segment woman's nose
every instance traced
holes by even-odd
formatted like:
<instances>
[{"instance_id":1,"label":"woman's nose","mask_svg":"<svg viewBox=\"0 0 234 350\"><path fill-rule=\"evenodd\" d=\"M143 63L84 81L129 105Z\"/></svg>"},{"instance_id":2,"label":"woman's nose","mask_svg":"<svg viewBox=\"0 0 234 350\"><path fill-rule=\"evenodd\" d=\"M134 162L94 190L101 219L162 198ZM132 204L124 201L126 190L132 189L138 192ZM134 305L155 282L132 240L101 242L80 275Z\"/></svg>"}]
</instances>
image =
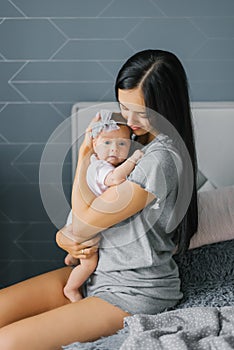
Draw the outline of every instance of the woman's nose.
<instances>
[{"instance_id":1,"label":"woman's nose","mask_svg":"<svg viewBox=\"0 0 234 350\"><path fill-rule=\"evenodd\" d=\"M132 125L135 123L136 123L136 118L137 120L136 116L136 113L132 111L129 111L127 115L127 125L131 126Z\"/></svg>"}]
</instances>

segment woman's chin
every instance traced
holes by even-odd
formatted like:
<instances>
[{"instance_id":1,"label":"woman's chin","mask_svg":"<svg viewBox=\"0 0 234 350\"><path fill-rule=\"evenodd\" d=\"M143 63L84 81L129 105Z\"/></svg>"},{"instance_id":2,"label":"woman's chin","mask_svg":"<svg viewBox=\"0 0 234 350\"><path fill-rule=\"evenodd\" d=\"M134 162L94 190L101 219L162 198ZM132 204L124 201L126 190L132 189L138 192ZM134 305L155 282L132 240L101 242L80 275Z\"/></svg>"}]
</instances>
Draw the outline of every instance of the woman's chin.
<instances>
[{"instance_id":1,"label":"woman's chin","mask_svg":"<svg viewBox=\"0 0 234 350\"><path fill-rule=\"evenodd\" d=\"M133 130L133 132L136 136L140 136L148 134L149 133L145 130L140 128Z\"/></svg>"}]
</instances>

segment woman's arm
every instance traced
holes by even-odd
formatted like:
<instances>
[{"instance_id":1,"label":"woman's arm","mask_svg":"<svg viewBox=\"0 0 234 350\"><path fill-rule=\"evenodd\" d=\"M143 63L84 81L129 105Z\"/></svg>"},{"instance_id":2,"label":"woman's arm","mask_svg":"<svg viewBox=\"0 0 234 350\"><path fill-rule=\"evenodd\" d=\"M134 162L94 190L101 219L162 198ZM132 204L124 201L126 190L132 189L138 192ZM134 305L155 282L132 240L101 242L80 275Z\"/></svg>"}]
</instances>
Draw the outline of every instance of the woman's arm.
<instances>
[{"instance_id":1,"label":"woman's arm","mask_svg":"<svg viewBox=\"0 0 234 350\"><path fill-rule=\"evenodd\" d=\"M73 233L78 242L83 242L105 229L133 215L141 210L155 198L155 196L148 192L135 183L129 181L125 181L119 185L108 188L103 194L98 197L95 196L88 186L86 180L86 174L91 152L90 146L85 142L80 146L78 163L72 193L72 208L73 216L72 221L73 229Z\"/></svg>"},{"instance_id":2,"label":"woman's arm","mask_svg":"<svg viewBox=\"0 0 234 350\"><path fill-rule=\"evenodd\" d=\"M64 227L56 233L56 241L59 247L61 248L77 259L85 259L90 257L95 253L98 251L98 246L100 238L101 237L97 236L81 244L74 241L74 239L72 231L72 224L69 225ZM85 254L84 252L85 249Z\"/></svg>"}]
</instances>

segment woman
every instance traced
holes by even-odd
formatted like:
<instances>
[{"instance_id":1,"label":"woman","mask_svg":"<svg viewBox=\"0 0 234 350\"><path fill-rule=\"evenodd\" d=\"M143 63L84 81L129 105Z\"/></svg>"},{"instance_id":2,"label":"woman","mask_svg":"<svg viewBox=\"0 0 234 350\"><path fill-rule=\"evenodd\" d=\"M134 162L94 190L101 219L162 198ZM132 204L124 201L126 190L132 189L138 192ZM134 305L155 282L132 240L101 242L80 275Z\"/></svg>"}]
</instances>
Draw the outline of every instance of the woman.
<instances>
[{"instance_id":1,"label":"woman","mask_svg":"<svg viewBox=\"0 0 234 350\"><path fill-rule=\"evenodd\" d=\"M177 245L178 252L184 252L188 247L190 239L197 229L197 201L195 184L196 172L196 160L192 129L186 76L183 68L176 56L169 52L157 50L146 50L133 55L121 68L116 81L116 95L123 115L136 136L137 141L144 146L144 155L126 181L119 185L111 187L97 198L89 189L85 177L91 151L89 132L80 148L77 169L72 194L73 225L57 232L57 244L76 258L87 258L94 253L101 232L98 267L86 285L85 298L76 303L70 303L62 293L71 270L67 267L40 276L2 290L0 294L1 311L0 328L0 348L7 350L44 349L61 349L61 346L77 341L81 342L90 341L112 334L123 327L123 318L136 313L156 313L175 305L181 296L178 270L172 256ZM69 232L75 232L82 244L75 243L68 239ZM182 202L189 202L182 213L177 210ZM184 155L183 141L187 148L190 159ZM171 137L177 136L175 142L165 135L166 130ZM184 189L183 185L189 182L188 193ZM187 166L190 161L192 167Z\"/></svg>"}]
</instances>

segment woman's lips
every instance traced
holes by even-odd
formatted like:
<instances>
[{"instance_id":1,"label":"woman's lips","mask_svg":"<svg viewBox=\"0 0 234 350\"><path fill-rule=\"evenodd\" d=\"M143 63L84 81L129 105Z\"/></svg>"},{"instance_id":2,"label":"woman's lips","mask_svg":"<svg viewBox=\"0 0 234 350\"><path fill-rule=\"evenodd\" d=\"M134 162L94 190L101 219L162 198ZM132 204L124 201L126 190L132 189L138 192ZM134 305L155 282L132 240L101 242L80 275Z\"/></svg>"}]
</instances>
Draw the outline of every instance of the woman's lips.
<instances>
[{"instance_id":1,"label":"woman's lips","mask_svg":"<svg viewBox=\"0 0 234 350\"><path fill-rule=\"evenodd\" d=\"M141 128L137 126L136 126L131 126L132 131L133 130L137 130Z\"/></svg>"}]
</instances>

